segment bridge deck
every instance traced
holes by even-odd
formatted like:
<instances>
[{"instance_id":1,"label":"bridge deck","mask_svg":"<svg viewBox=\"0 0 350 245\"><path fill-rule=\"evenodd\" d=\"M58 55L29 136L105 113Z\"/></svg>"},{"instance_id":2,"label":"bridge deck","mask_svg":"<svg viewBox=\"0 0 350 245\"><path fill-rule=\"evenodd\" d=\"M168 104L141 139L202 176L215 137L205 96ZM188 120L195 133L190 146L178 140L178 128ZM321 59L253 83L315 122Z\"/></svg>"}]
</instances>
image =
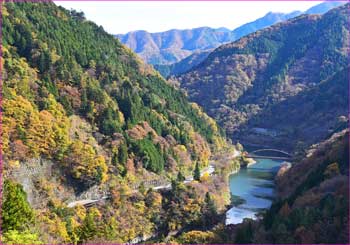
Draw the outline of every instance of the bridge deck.
<instances>
[{"instance_id":1,"label":"bridge deck","mask_svg":"<svg viewBox=\"0 0 350 245\"><path fill-rule=\"evenodd\" d=\"M263 158L270 159L285 160L292 160L292 158L290 157L281 157L267 156L263 156L248 154L247 157L252 158Z\"/></svg>"}]
</instances>

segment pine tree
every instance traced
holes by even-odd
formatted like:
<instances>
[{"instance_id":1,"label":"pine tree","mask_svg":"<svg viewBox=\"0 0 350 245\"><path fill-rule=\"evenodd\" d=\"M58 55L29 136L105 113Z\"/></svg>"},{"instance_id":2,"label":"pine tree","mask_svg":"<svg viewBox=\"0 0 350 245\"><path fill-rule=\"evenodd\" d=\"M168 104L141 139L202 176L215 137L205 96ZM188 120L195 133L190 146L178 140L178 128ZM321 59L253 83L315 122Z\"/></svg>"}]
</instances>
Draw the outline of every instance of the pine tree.
<instances>
[{"instance_id":1,"label":"pine tree","mask_svg":"<svg viewBox=\"0 0 350 245\"><path fill-rule=\"evenodd\" d=\"M185 177L180 170L177 175L177 181L181 182L185 181Z\"/></svg>"},{"instance_id":2,"label":"pine tree","mask_svg":"<svg viewBox=\"0 0 350 245\"><path fill-rule=\"evenodd\" d=\"M2 216L2 230L4 231L15 230L23 228L27 225L32 222L34 218L34 214L27 200L26 194L23 189L21 185L12 182L8 180L5 180L4 185L4 190L2 210L1 214Z\"/></svg>"},{"instance_id":3,"label":"pine tree","mask_svg":"<svg viewBox=\"0 0 350 245\"><path fill-rule=\"evenodd\" d=\"M218 218L217 210L216 206L209 193L208 191L205 196L204 203L203 202L201 213L202 211L202 224L203 228L208 228L212 225L219 221Z\"/></svg>"},{"instance_id":4,"label":"pine tree","mask_svg":"<svg viewBox=\"0 0 350 245\"><path fill-rule=\"evenodd\" d=\"M128 149L126 143L123 143L120 147L118 151L118 157L119 163L124 164L126 163L128 156Z\"/></svg>"},{"instance_id":5,"label":"pine tree","mask_svg":"<svg viewBox=\"0 0 350 245\"><path fill-rule=\"evenodd\" d=\"M216 206L209 193L210 192L207 192L205 198L205 203L207 210L207 211L210 215L211 217L215 217L217 214L217 210Z\"/></svg>"},{"instance_id":6,"label":"pine tree","mask_svg":"<svg viewBox=\"0 0 350 245\"><path fill-rule=\"evenodd\" d=\"M196 164L193 177L194 179L195 180L200 181L201 174L200 173L199 163L197 161Z\"/></svg>"}]
</instances>

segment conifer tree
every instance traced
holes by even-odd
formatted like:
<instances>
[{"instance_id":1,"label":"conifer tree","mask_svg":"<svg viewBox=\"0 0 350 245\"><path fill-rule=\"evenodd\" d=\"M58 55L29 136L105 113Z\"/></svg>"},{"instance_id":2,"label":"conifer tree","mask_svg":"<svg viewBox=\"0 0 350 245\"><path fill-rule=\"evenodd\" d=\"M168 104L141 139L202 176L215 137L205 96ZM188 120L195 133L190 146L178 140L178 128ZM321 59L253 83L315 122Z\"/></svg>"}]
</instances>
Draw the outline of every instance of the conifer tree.
<instances>
[{"instance_id":1,"label":"conifer tree","mask_svg":"<svg viewBox=\"0 0 350 245\"><path fill-rule=\"evenodd\" d=\"M200 173L199 163L197 161L196 164L193 177L194 179L195 180L200 181L201 174Z\"/></svg>"}]
</instances>

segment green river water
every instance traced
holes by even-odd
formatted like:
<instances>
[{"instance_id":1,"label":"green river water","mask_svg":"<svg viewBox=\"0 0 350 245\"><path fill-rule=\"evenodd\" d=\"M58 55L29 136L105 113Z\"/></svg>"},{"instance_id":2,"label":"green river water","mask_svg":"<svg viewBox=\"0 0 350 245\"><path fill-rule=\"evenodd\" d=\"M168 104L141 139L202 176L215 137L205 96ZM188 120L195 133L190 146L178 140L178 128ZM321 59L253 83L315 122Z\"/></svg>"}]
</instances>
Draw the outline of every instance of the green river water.
<instances>
[{"instance_id":1,"label":"green river water","mask_svg":"<svg viewBox=\"0 0 350 245\"><path fill-rule=\"evenodd\" d=\"M232 174L229 179L230 190L233 200L234 205L226 214L226 224L237 224L242 222L244 218L250 218L255 219L258 212L270 207L275 196L274 186L274 179L275 175L279 169L281 164L284 161L267 159L255 159L256 163L246 168L241 169L238 173Z\"/></svg>"}]
</instances>

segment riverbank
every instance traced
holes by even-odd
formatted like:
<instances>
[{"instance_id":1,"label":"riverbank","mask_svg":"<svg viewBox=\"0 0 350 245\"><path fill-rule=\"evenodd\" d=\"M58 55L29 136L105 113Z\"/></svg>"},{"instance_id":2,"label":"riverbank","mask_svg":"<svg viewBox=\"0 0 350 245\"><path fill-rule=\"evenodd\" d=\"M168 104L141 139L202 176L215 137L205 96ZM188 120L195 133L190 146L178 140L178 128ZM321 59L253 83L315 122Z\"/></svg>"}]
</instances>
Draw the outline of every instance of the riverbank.
<instances>
[{"instance_id":1,"label":"riverbank","mask_svg":"<svg viewBox=\"0 0 350 245\"><path fill-rule=\"evenodd\" d=\"M242 223L245 218L256 219L256 215L262 210L269 208L275 195L274 187L275 189L274 178L281 165L282 161L267 159L257 159L248 164L246 168L241 168L239 172L231 174L229 179L230 185L230 192L234 200L230 202L234 204L227 212L225 225L236 224Z\"/></svg>"},{"instance_id":2,"label":"riverbank","mask_svg":"<svg viewBox=\"0 0 350 245\"><path fill-rule=\"evenodd\" d=\"M184 185L185 189L190 190L200 197L201 215L197 221L182 227L179 229L171 229L166 231L166 233L160 231L158 238L153 237L148 241L143 241L137 240L140 242L150 242L154 243L163 242L171 243L176 242L176 237L181 236L182 234L196 230L210 229L219 224L224 220L227 207L230 203L229 176L233 172L238 172L240 168L240 164L239 157L241 153L235 149L229 149L229 150L213 156L209 163L208 167L202 169L200 181L196 181L191 178L185 180ZM211 214L209 217L205 207L209 203L215 207L215 212ZM196 208L196 203L186 203L185 206L190 206L191 208L187 210L189 216ZM170 195L168 196L174 195L174 190L164 190L164 192L168 192L168 194L164 193L164 196ZM180 195L183 195L185 190L183 189ZM208 193L210 197L210 201L207 200ZM203 227L203 221L205 224Z\"/></svg>"}]
</instances>

